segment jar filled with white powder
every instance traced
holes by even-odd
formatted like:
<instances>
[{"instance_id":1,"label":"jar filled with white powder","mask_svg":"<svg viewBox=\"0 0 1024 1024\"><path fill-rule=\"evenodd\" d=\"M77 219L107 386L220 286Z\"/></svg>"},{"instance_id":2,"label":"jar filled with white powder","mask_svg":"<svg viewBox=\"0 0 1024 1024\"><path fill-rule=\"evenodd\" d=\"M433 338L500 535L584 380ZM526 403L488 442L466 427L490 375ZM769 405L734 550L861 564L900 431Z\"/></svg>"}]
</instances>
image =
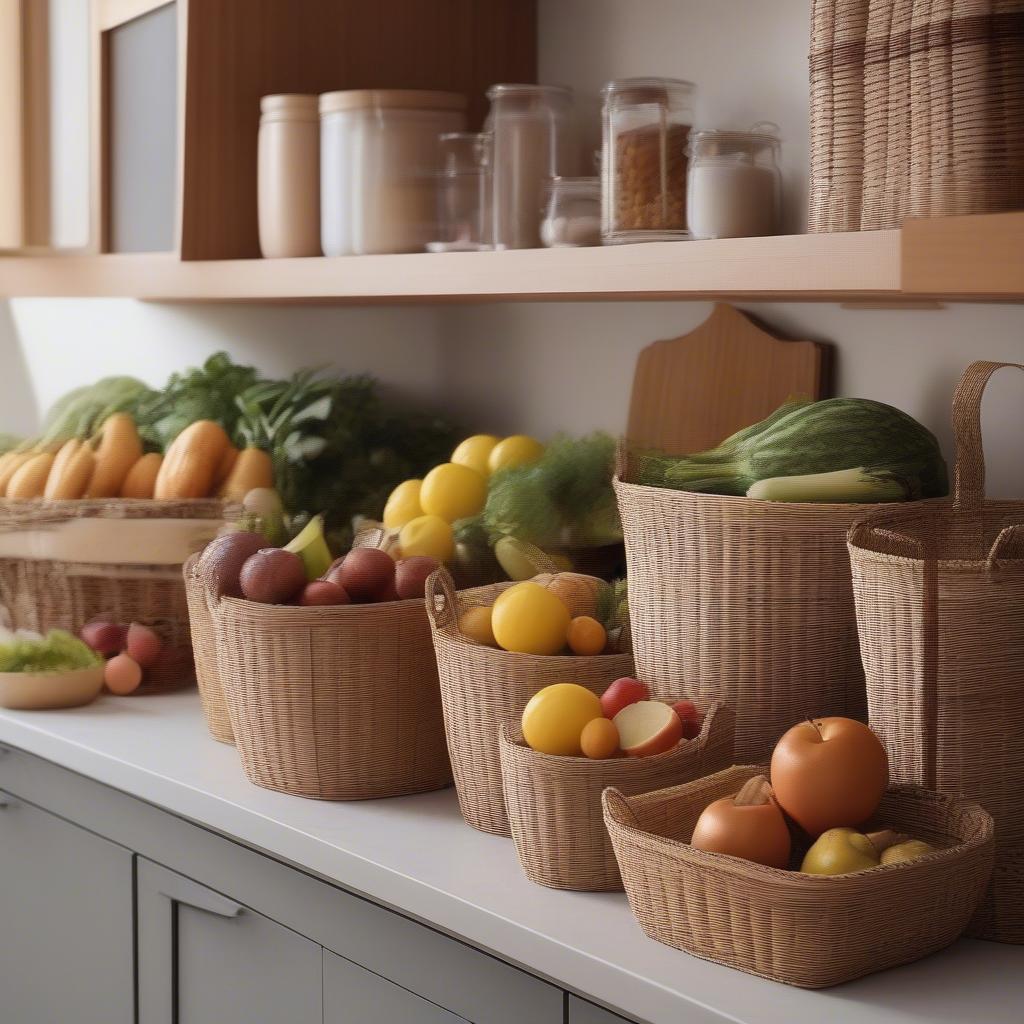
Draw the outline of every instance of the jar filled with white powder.
<instances>
[{"instance_id":1,"label":"jar filled with white powder","mask_svg":"<svg viewBox=\"0 0 1024 1024\"><path fill-rule=\"evenodd\" d=\"M594 246L601 244L601 185L598 177L555 177L547 189L548 200L546 216L541 226L541 240L545 247L571 247Z\"/></svg>"},{"instance_id":2,"label":"jar filled with white powder","mask_svg":"<svg viewBox=\"0 0 1024 1024\"><path fill-rule=\"evenodd\" d=\"M780 144L777 125L765 122L744 131L709 129L693 131L690 140L690 160L687 196L687 222L692 238L711 239L773 235L779 233L781 222L781 178L778 163Z\"/></svg>"}]
</instances>

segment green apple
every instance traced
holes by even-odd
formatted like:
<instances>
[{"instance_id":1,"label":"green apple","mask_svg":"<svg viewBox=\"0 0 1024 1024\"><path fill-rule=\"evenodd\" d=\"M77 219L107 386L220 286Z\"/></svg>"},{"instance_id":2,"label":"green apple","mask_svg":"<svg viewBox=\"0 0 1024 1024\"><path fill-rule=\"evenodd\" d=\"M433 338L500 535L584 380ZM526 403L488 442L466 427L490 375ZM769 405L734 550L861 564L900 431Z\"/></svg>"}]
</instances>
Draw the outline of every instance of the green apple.
<instances>
[{"instance_id":1,"label":"green apple","mask_svg":"<svg viewBox=\"0 0 1024 1024\"><path fill-rule=\"evenodd\" d=\"M870 869L879 865L879 856L876 848L867 836L851 828L841 827L831 829L823 833L809 849L801 865L801 872L824 875L838 875Z\"/></svg>"}]
</instances>

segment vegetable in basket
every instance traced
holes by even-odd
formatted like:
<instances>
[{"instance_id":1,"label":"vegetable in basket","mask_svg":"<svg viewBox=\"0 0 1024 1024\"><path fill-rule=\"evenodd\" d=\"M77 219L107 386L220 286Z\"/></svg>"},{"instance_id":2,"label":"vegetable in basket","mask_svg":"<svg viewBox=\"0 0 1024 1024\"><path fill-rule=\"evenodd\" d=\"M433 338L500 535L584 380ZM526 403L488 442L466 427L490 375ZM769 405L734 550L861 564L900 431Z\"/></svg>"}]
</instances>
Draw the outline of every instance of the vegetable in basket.
<instances>
[{"instance_id":1,"label":"vegetable in basket","mask_svg":"<svg viewBox=\"0 0 1024 1024\"><path fill-rule=\"evenodd\" d=\"M103 659L80 640L68 633L60 630L52 630L44 636L23 631L13 632L0 629L0 673L34 673L72 671L103 665Z\"/></svg>"}]
</instances>

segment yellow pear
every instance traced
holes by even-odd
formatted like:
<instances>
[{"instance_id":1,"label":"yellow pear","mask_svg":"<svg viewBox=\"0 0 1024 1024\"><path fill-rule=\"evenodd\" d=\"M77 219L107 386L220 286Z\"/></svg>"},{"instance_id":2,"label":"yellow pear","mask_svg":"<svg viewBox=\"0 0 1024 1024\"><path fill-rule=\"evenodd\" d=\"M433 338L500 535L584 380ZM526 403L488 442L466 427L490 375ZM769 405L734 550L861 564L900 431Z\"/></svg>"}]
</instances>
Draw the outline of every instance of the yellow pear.
<instances>
[{"instance_id":1,"label":"yellow pear","mask_svg":"<svg viewBox=\"0 0 1024 1024\"><path fill-rule=\"evenodd\" d=\"M876 848L867 836L851 828L840 827L831 829L823 833L809 849L801 865L801 872L824 875L838 875L870 869L879 865L879 856Z\"/></svg>"},{"instance_id":2,"label":"yellow pear","mask_svg":"<svg viewBox=\"0 0 1024 1024\"><path fill-rule=\"evenodd\" d=\"M882 852L881 859L881 865L888 865L913 861L936 849L930 844L921 840L912 839L889 847Z\"/></svg>"}]
</instances>

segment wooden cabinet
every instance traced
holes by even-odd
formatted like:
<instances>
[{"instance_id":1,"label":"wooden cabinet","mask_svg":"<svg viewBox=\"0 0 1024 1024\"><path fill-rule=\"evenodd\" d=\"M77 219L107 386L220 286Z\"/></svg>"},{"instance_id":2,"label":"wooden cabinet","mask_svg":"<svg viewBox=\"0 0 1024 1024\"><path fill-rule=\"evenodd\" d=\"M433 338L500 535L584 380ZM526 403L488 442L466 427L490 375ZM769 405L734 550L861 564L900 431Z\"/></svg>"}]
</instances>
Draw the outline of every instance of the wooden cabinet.
<instances>
[{"instance_id":1,"label":"wooden cabinet","mask_svg":"<svg viewBox=\"0 0 1024 1024\"><path fill-rule=\"evenodd\" d=\"M129 851L0 790L0 1018L7 1024L71 1024L131 1024L134 1020L132 855Z\"/></svg>"}]
</instances>

